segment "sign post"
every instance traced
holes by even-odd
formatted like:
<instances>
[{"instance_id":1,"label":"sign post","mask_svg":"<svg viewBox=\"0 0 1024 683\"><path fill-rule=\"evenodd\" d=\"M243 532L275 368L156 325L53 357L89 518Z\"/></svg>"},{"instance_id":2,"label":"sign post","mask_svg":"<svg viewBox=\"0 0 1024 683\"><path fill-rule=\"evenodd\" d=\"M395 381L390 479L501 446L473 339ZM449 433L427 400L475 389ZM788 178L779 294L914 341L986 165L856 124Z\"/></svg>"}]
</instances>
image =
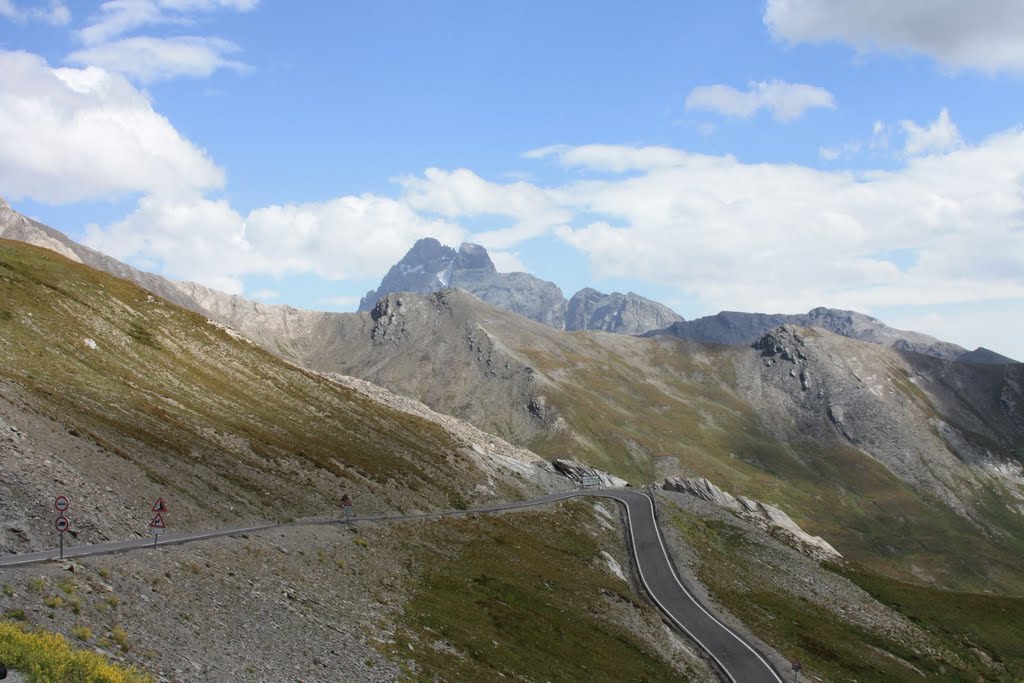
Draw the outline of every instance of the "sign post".
<instances>
[{"instance_id":1,"label":"sign post","mask_svg":"<svg viewBox=\"0 0 1024 683\"><path fill-rule=\"evenodd\" d=\"M341 502L346 520L346 524L350 525L353 512L353 504L351 499L348 494L344 494L341 500Z\"/></svg>"},{"instance_id":2,"label":"sign post","mask_svg":"<svg viewBox=\"0 0 1024 683\"><path fill-rule=\"evenodd\" d=\"M64 560L64 533L69 529L70 523L68 519L64 514L70 507L69 499L63 495L59 495L55 500L55 508L59 513L55 523L55 529L59 532L60 544L59 559Z\"/></svg>"},{"instance_id":3,"label":"sign post","mask_svg":"<svg viewBox=\"0 0 1024 683\"><path fill-rule=\"evenodd\" d=\"M159 497L152 507L151 511L155 513L149 524L149 531L154 537L154 548L158 546L159 535L166 530L166 524L162 516L168 513L168 507L162 497Z\"/></svg>"},{"instance_id":4,"label":"sign post","mask_svg":"<svg viewBox=\"0 0 1024 683\"><path fill-rule=\"evenodd\" d=\"M802 669L802 665L799 659L794 659L791 665L791 668L794 673L794 683L798 682L800 672Z\"/></svg>"},{"instance_id":5,"label":"sign post","mask_svg":"<svg viewBox=\"0 0 1024 683\"><path fill-rule=\"evenodd\" d=\"M583 489L600 487L601 483L601 477L598 475L581 475L581 486Z\"/></svg>"}]
</instances>

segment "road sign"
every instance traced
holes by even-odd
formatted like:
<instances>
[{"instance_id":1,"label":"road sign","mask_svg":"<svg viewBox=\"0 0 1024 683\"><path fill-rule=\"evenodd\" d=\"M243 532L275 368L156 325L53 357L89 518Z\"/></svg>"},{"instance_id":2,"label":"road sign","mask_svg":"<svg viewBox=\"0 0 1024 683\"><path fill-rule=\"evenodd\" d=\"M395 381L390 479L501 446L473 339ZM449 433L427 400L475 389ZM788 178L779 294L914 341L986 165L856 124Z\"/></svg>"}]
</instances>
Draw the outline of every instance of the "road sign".
<instances>
[{"instance_id":1,"label":"road sign","mask_svg":"<svg viewBox=\"0 0 1024 683\"><path fill-rule=\"evenodd\" d=\"M791 667L793 671L798 672L802 670L802 665L800 661L795 659L792 663Z\"/></svg>"},{"instance_id":2,"label":"road sign","mask_svg":"<svg viewBox=\"0 0 1024 683\"><path fill-rule=\"evenodd\" d=\"M69 500L66 496L60 494L55 500L55 506L56 510L62 513L69 509L70 505Z\"/></svg>"},{"instance_id":3,"label":"road sign","mask_svg":"<svg viewBox=\"0 0 1024 683\"><path fill-rule=\"evenodd\" d=\"M167 528L161 514L162 513L157 512L149 524L149 531L154 537L154 547L156 547L160 534ZM163 501L161 499L158 503Z\"/></svg>"},{"instance_id":4,"label":"road sign","mask_svg":"<svg viewBox=\"0 0 1024 683\"><path fill-rule=\"evenodd\" d=\"M153 506L151 511L155 513L162 514L166 514L169 510L164 500L161 496Z\"/></svg>"},{"instance_id":5,"label":"road sign","mask_svg":"<svg viewBox=\"0 0 1024 683\"><path fill-rule=\"evenodd\" d=\"M68 530L70 525L68 518L62 515L61 515L56 518L55 524L56 530L62 534Z\"/></svg>"},{"instance_id":6,"label":"road sign","mask_svg":"<svg viewBox=\"0 0 1024 683\"><path fill-rule=\"evenodd\" d=\"M350 524L353 513L353 503L351 499L348 494L344 494L341 500L342 505L346 521L346 524Z\"/></svg>"},{"instance_id":7,"label":"road sign","mask_svg":"<svg viewBox=\"0 0 1024 683\"><path fill-rule=\"evenodd\" d=\"M588 488L599 487L601 484L601 477L598 475L583 475L581 478L581 484L583 488Z\"/></svg>"}]
</instances>

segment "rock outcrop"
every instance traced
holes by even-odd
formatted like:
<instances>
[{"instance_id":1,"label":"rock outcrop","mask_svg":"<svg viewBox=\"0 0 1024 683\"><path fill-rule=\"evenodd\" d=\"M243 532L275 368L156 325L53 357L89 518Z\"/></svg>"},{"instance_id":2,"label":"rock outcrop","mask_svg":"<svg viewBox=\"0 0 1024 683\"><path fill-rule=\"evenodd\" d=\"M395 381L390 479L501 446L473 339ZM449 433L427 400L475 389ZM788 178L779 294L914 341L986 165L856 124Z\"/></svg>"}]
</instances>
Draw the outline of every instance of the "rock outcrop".
<instances>
[{"instance_id":1,"label":"rock outcrop","mask_svg":"<svg viewBox=\"0 0 1024 683\"><path fill-rule=\"evenodd\" d=\"M369 291L360 302L359 312L372 310L383 297L390 293L409 292L424 294L451 288L460 288L473 294L487 303L559 329L564 326L566 302L561 290L554 284L526 273L499 273L486 250L480 245L465 243L456 251L432 238L424 238L417 241L407 254L385 275L378 289Z\"/></svg>"},{"instance_id":2,"label":"rock outcrop","mask_svg":"<svg viewBox=\"0 0 1024 683\"><path fill-rule=\"evenodd\" d=\"M585 288L576 293L568 302L565 324L566 330L597 330L622 334L641 334L654 329L662 329L684 319L666 306L631 292L624 294L617 292L605 294L591 288Z\"/></svg>"},{"instance_id":3,"label":"rock outcrop","mask_svg":"<svg viewBox=\"0 0 1024 683\"><path fill-rule=\"evenodd\" d=\"M712 503L732 512L738 516L751 522L774 537L818 561L834 561L842 559L841 554L822 538L807 534L782 510L774 506L742 496L734 496L724 491L705 478L691 478L669 477L664 480L663 489L687 494Z\"/></svg>"},{"instance_id":4,"label":"rock outcrop","mask_svg":"<svg viewBox=\"0 0 1024 683\"><path fill-rule=\"evenodd\" d=\"M465 242L457 252L432 238L425 238L416 242L410 250L384 277L379 288L369 291L360 303L359 312L369 311L387 294L405 292L426 294L450 288L463 289L487 303L559 329L574 330L596 330L624 334L638 334L666 327L683 319L668 307L631 292L605 294L589 288L580 291L568 301L556 285L526 273L498 273L485 247Z\"/></svg>"},{"instance_id":5,"label":"rock outcrop","mask_svg":"<svg viewBox=\"0 0 1024 683\"><path fill-rule=\"evenodd\" d=\"M957 345L941 341L924 334L891 328L875 318L853 311L818 307L805 314L769 314L728 311L688 321L678 321L661 330L649 332L648 336L665 334L700 342L733 345L745 345L753 343L768 331L783 325L820 328L842 336L893 348L900 351L908 351L943 359L983 364L1008 364L1016 361L983 348L969 351Z\"/></svg>"},{"instance_id":6,"label":"rock outcrop","mask_svg":"<svg viewBox=\"0 0 1024 683\"><path fill-rule=\"evenodd\" d=\"M621 488L630 485L625 480L593 467L569 459L556 459L551 462L554 471L572 480L578 484L583 484L583 477L599 477L601 488Z\"/></svg>"}]
</instances>

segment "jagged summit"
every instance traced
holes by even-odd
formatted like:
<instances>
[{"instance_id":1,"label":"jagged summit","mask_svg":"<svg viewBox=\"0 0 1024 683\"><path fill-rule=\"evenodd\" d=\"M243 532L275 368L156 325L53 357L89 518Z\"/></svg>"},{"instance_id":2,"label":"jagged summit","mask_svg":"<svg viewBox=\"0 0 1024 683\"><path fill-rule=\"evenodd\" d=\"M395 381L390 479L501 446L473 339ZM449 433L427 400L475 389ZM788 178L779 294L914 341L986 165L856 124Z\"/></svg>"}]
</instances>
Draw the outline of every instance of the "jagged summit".
<instances>
[{"instance_id":1,"label":"jagged summit","mask_svg":"<svg viewBox=\"0 0 1024 683\"><path fill-rule=\"evenodd\" d=\"M497 307L508 310L559 329L574 330L596 330L627 334L637 334L666 327L683 319L665 306L631 292L605 294L590 288L582 290L567 300L555 284L526 273L499 273L485 248L479 244L463 243L457 252L432 238L423 238L415 243L402 259L387 272L378 289L369 291L360 303L359 312L372 310L379 299L390 293L401 292L428 293L448 288L460 288Z\"/></svg>"}]
</instances>

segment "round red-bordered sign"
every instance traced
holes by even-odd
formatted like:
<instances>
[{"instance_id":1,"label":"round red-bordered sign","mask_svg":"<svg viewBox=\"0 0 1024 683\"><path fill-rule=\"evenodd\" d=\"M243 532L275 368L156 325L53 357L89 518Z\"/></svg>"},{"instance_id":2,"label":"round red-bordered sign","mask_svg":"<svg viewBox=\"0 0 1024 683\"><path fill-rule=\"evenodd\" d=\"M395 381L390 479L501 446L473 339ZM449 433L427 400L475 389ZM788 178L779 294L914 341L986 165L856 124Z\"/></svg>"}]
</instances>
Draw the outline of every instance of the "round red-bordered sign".
<instances>
[{"instance_id":1,"label":"round red-bordered sign","mask_svg":"<svg viewBox=\"0 0 1024 683\"><path fill-rule=\"evenodd\" d=\"M58 532L63 533L69 529L70 524L68 518L62 515L57 518L55 522L55 526Z\"/></svg>"},{"instance_id":2,"label":"round red-bordered sign","mask_svg":"<svg viewBox=\"0 0 1024 683\"><path fill-rule=\"evenodd\" d=\"M63 512L69 509L70 505L69 500L66 496L60 494L55 500L55 507L59 512Z\"/></svg>"}]
</instances>

